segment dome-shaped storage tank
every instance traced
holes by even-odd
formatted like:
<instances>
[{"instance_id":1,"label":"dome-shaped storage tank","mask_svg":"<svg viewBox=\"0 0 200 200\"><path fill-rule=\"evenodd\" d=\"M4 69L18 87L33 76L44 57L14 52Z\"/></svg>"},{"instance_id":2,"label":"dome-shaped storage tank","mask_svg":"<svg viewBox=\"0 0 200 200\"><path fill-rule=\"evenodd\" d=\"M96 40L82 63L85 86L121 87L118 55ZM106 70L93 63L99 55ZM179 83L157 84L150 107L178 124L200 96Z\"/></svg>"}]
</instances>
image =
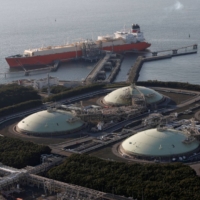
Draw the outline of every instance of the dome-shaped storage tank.
<instances>
[{"instance_id":1,"label":"dome-shaped storage tank","mask_svg":"<svg viewBox=\"0 0 200 200\"><path fill-rule=\"evenodd\" d=\"M43 136L48 136L66 134L80 129L84 126L84 122L75 116L70 112L50 108L50 109L43 111L38 112L31 115L30 115L22 120L17 124L16 129L18 132L30 135Z\"/></svg>"},{"instance_id":2,"label":"dome-shaped storage tank","mask_svg":"<svg viewBox=\"0 0 200 200\"><path fill-rule=\"evenodd\" d=\"M115 90L110 93L103 98L103 103L107 105L112 105L116 106L123 105L131 105L135 103L136 101L141 100L145 101L145 104L155 104L160 102L165 98L161 94L152 89L140 86L130 85L132 86L123 87Z\"/></svg>"},{"instance_id":3,"label":"dome-shaped storage tank","mask_svg":"<svg viewBox=\"0 0 200 200\"><path fill-rule=\"evenodd\" d=\"M120 148L121 152L125 153L129 155L149 157L163 157L184 155L195 151L199 146L199 141L197 141L194 137L192 140L188 140L188 136L186 133L172 129L162 128L153 128L155 129L151 129L140 132L128 138L122 142Z\"/></svg>"}]
</instances>

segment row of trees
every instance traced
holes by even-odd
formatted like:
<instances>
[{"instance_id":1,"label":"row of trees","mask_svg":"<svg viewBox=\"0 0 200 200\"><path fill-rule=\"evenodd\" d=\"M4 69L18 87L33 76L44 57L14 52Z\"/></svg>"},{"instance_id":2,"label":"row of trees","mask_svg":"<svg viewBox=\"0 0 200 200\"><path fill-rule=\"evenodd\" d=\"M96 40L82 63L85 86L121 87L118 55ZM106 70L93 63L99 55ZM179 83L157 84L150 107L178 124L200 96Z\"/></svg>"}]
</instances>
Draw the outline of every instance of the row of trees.
<instances>
[{"instance_id":1,"label":"row of trees","mask_svg":"<svg viewBox=\"0 0 200 200\"><path fill-rule=\"evenodd\" d=\"M35 90L31 87L27 87L21 86L17 84L10 84L6 85L0 85L0 117L4 117L7 115L15 113L15 112L19 112L24 111L28 109L42 105L42 101L36 90Z\"/></svg>"},{"instance_id":2,"label":"row of trees","mask_svg":"<svg viewBox=\"0 0 200 200\"><path fill-rule=\"evenodd\" d=\"M3 117L7 115L12 114L16 112L19 112L24 111L28 109L36 107L42 105L42 101L40 100L30 100L32 101L28 101L13 105L14 106L8 106L0 109L0 117Z\"/></svg>"},{"instance_id":3,"label":"row of trees","mask_svg":"<svg viewBox=\"0 0 200 200\"><path fill-rule=\"evenodd\" d=\"M60 100L64 98L74 97L72 96L77 95L79 95L89 92L95 91L103 88L105 84L90 84L92 85L83 86L79 86L75 88L65 91L63 91L60 93L53 95L52 95L44 100L45 102L56 101Z\"/></svg>"},{"instance_id":4,"label":"row of trees","mask_svg":"<svg viewBox=\"0 0 200 200\"><path fill-rule=\"evenodd\" d=\"M138 80L137 85L145 86L160 87L162 87L175 88L188 90L199 91L200 91L200 85L191 84L187 82L165 82L154 80L150 80L148 81L139 81Z\"/></svg>"},{"instance_id":5,"label":"row of trees","mask_svg":"<svg viewBox=\"0 0 200 200\"><path fill-rule=\"evenodd\" d=\"M57 85L55 86L51 86L50 90L52 94L58 94L64 92L65 92L71 89L72 88L68 88L62 85ZM47 92L47 88L43 88L42 91L43 92Z\"/></svg>"},{"instance_id":6,"label":"row of trees","mask_svg":"<svg viewBox=\"0 0 200 200\"><path fill-rule=\"evenodd\" d=\"M124 82L115 82L117 83L107 84L103 87L106 88L115 88L128 86L131 84Z\"/></svg>"},{"instance_id":7,"label":"row of trees","mask_svg":"<svg viewBox=\"0 0 200 200\"><path fill-rule=\"evenodd\" d=\"M31 142L26 142L18 139L6 137L0 137L0 162L1 162L6 165L17 168L22 168L28 165L35 166L33 165L38 165L40 162L40 158L41 154L48 154L52 151L51 150L48 146L38 145Z\"/></svg>"},{"instance_id":8,"label":"row of trees","mask_svg":"<svg viewBox=\"0 0 200 200\"><path fill-rule=\"evenodd\" d=\"M13 105L28 101L33 100L40 100L41 98L35 90L31 87L24 87L17 84L9 84L7 85L0 85L0 108L8 107L9 106L13 106Z\"/></svg>"},{"instance_id":9,"label":"row of trees","mask_svg":"<svg viewBox=\"0 0 200 200\"><path fill-rule=\"evenodd\" d=\"M139 200L141 199L156 200L173 200L177 199L186 200L190 199L197 200L200 196L200 179L196 175L195 171L188 166L180 163L166 164L131 164L107 161L86 155L75 155L75 154L70 157L61 165L51 169L47 174L50 178L69 183L75 184L94 189L110 193L114 193L118 195L124 195L128 197L133 197Z\"/></svg>"},{"instance_id":10,"label":"row of trees","mask_svg":"<svg viewBox=\"0 0 200 200\"><path fill-rule=\"evenodd\" d=\"M6 85L0 85L0 108L6 107L8 106L12 106L16 104L32 100L40 100L41 98L38 94L36 90L35 90L31 87L25 87L15 84L10 84ZM71 97L78 94L85 94L83 93L94 91L99 89L117 87L121 87L129 85L129 84L122 82L118 82L120 83L110 84L106 84L98 83L90 85L85 86L81 86L74 88L70 89L63 86L56 86L51 89L51 93L55 94L45 99L44 101L54 101L59 100L63 98ZM199 91L200 89L200 85L193 85L188 83L172 82L165 82L154 80L152 81L141 82L137 82L137 85L148 86L168 87L173 88L178 88L182 89L195 90Z\"/></svg>"},{"instance_id":11,"label":"row of trees","mask_svg":"<svg viewBox=\"0 0 200 200\"><path fill-rule=\"evenodd\" d=\"M44 100L45 102L50 101L56 101L60 100L64 98L73 97L75 95L80 95L89 92L95 91L101 89L122 87L130 85L124 82L120 82L112 84L97 83L89 85L84 86L80 86L73 88L67 88L63 86L53 86L51 89L51 93L53 93L54 94Z\"/></svg>"},{"instance_id":12,"label":"row of trees","mask_svg":"<svg viewBox=\"0 0 200 200\"><path fill-rule=\"evenodd\" d=\"M42 105L42 101L40 96L38 95L37 91L30 87L26 87L15 84L10 84L6 85L0 85L0 117L1 117L18 112L23 111L30 108L36 107ZM95 91L100 89L114 87L121 87L126 85L125 83L109 84L110 85L96 83L96 84L89 85L85 86L81 86L74 88L70 89L63 86L58 85L51 88L51 92L54 94L49 97L42 100L45 102L52 101L56 101L60 100L64 98L72 97L76 95L83 94L89 92Z\"/></svg>"}]
</instances>

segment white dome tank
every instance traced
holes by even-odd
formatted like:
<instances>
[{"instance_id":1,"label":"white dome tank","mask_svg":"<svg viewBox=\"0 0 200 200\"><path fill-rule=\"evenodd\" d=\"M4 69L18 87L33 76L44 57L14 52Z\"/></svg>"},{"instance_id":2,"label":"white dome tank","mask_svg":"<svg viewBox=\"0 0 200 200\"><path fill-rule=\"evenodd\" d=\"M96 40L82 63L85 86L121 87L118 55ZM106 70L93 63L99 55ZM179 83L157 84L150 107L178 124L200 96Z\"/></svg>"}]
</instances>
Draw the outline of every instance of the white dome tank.
<instances>
[{"instance_id":1,"label":"white dome tank","mask_svg":"<svg viewBox=\"0 0 200 200\"><path fill-rule=\"evenodd\" d=\"M115 90L110 93L104 97L103 102L107 105L117 105L115 106L122 105L130 105L132 102L132 98L136 98L140 96L140 97L145 98L146 105L147 104L153 104L162 101L163 97L164 96L152 89L140 86L130 85L132 86L123 87Z\"/></svg>"},{"instance_id":2,"label":"white dome tank","mask_svg":"<svg viewBox=\"0 0 200 200\"><path fill-rule=\"evenodd\" d=\"M147 156L151 157L158 156L163 156L182 155L193 151L199 147L199 142L195 139L190 142L186 142L188 141L188 137L185 132L175 130L173 129L163 129L159 128L157 129L151 129L140 132L128 138L124 141L122 143L120 147L121 151L130 155L143 156Z\"/></svg>"},{"instance_id":3,"label":"white dome tank","mask_svg":"<svg viewBox=\"0 0 200 200\"><path fill-rule=\"evenodd\" d=\"M78 130L83 127L84 123L83 121L76 117L70 112L65 111L61 110L52 109L48 109L48 110L38 112L31 115L30 115L22 120L17 124L16 129L18 132L30 135L45 136L59 135L64 134Z\"/></svg>"}]
</instances>

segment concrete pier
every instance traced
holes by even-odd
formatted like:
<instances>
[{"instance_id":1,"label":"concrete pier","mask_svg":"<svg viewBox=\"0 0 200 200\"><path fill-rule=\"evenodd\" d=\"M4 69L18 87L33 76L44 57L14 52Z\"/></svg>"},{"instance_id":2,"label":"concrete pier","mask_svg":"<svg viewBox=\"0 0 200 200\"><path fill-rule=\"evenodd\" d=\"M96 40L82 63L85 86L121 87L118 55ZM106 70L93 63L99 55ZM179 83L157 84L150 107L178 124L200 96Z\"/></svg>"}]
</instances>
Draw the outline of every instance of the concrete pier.
<instances>
[{"instance_id":1,"label":"concrete pier","mask_svg":"<svg viewBox=\"0 0 200 200\"><path fill-rule=\"evenodd\" d=\"M86 84L90 84L97 80L98 74L101 70L102 71L105 64L109 60L110 56L108 53L103 59L99 60L93 69L86 78L85 81Z\"/></svg>"},{"instance_id":2,"label":"concrete pier","mask_svg":"<svg viewBox=\"0 0 200 200\"><path fill-rule=\"evenodd\" d=\"M123 57L118 55L113 56L112 54L107 54L103 59L99 60L99 61L95 66L93 69L86 78L84 82L87 84L90 84L95 82L102 78L103 74L103 71L107 69L108 71L108 67L111 72L108 78L105 77L103 81L101 82L109 82L109 83L113 81L117 75L120 69L121 63ZM106 69L105 68L106 66Z\"/></svg>"},{"instance_id":3,"label":"concrete pier","mask_svg":"<svg viewBox=\"0 0 200 200\"><path fill-rule=\"evenodd\" d=\"M110 83L114 81L117 75L120 70L121 64L121 59L117 59L119 60L116 60L116 65L109 76L106 80L106 81Z\"/></svg>"},{"instance_id":4,"label":"concrete pier","mask_svg":"<svg viewBox=\"0 0 200 200\"><path fill-rule=\"evenodd\" d=\"M175 56L180 56L193 54L197 53L197 45L192 45L193 49L189 50L185 50L185 52L178 52L178 49L173 49L171 54L159 55L157 54L160 52L152 52L152 56L148 57L139 56L136 60L136 61L133 66L132 66L128 75L127 81L125 82L130 83L136 82L139 76L139 73L144 62L154 61L158 60L167 59L171 58ZM188 48L190 46L186 47L178 48L181 49ZM167 50L165 51L169 51L171 50ZM159 51L162 52L164 51Z\"/></svg>"},{"instance_id":5,"label":"concrete pier","mask_svg":"<svg viewBox=\"0 0 200 200\"><path fill-rule=\"evenodd\" d=\"M141 56L137 56L139 57L137 58L135 64L132 66L128 75L127 81L125 82L129 83L132 83L137 81L141 67L142 67L144 60L145 59Z\"/></svg>"}]
</instances>

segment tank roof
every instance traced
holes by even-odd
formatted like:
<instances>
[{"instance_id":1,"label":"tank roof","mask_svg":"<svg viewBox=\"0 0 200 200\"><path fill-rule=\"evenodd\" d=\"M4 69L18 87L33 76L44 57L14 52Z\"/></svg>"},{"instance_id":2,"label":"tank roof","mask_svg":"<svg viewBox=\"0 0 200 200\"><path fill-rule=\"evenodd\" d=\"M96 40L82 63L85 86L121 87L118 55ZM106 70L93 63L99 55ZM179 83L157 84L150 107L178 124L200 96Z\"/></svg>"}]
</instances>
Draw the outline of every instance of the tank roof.
<instances>
[{"instance_id":1,"label":"tank roof","mask_svg":"<svg viewBox=\"0 0 200 200\"><path fill-rule=\"evenodd\" d=\"M149 104L156 103L160 101L163 97L164 96L152 89L140 86L136 86L132 85L130 86L128 86L117 89L113 91L104 97L104 102L108 104L121 105L128 105L131 100L132 97L137 96L143 94L145 98L146 103Z\"/></svg>"},{"instance_id":2,"label":"tank roof","mask_svg":"<svg viewBox=\"0 0 200 200\"><path fill-rule=\"evenodd\" d=\"M85 123L78 118L77 118L70 112L65 111L61 110L55 110L49 109L51 110L46 110L35 113L31 115L30 115L22 120L17 124L17 128L20 130L35 133L46 133L63 132L67 132L76 129L84 124Z\"/></svg>"},{"instance_id":3,"label":"tank roof","mask_svg":"<svg viewBox=\"0 0 200 200\"><path fill-rule=\"evenodd\" d=\"M188 138L186 134L183 132L172 129L150 129L138 133L128 138L124 141L123 141L121 145L124 151L130 154L136 155L147 156L161 156L178 155L190 152L194 150L199 147L199 143L196 139L192 142L190 143L186 143L182 142L184 141Z\"/></svg>"}]
</instances>

